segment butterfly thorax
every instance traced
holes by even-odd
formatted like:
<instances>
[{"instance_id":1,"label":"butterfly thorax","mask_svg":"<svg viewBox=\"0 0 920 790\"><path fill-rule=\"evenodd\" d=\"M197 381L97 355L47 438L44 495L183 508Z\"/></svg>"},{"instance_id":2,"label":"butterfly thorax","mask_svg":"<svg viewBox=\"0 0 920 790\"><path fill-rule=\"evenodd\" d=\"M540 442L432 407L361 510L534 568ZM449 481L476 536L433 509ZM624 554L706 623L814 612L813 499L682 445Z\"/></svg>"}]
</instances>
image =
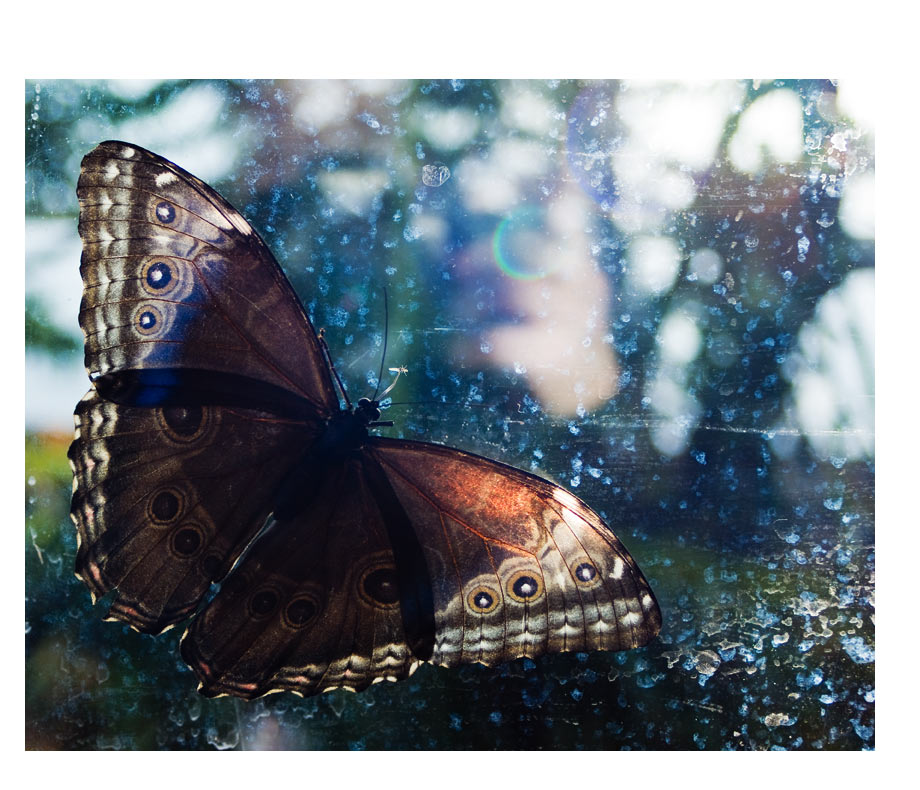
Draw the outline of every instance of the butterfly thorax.
<instances>
[{"instance_id":1,"label":"butterfly thorax","mask_svg":"<svg viewBox=\"0 0 920 790\"><path fill-rule=\"evenodd\" d=\"M327 422L324 430L311 449L312 453L339 458L347 456L360 449L363 445L368 436L367 426L374 420L369 419L371 413L364 409L356 409L347 411L343 410L333 417Z\"/></svg>"},{"instance_id":2,"label":"butterfly thorax","mask_svg":"<svg viewBox=\"0 0 920 790\"><path fill-rule=\"evenodd\" d=\"M291 469L280 485L275 497L274 515L276 519L293 517L306 507L323 486L324 471L333 465L347 458L357 456L368 437L368 427L375 427L384 424L377 421L380 414L377 402L362 398L356 407L341 411L327 421L322 431L300 459Z\"/></svg>"}]
</instances>

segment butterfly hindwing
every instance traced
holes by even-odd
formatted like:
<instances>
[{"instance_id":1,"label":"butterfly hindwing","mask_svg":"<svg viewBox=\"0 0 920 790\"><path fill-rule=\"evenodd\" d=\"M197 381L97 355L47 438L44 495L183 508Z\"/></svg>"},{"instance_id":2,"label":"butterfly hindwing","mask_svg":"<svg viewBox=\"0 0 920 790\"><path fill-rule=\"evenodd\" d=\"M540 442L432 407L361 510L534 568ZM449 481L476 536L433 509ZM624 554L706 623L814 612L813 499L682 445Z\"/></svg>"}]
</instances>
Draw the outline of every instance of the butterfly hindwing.
<instances>
[{"instance_id":1,"label":"butterfly hindwing","mask_svg":"<svg viewBox=\"0 0 920 790\"><path fill-rule=\"evenodd\" d=\"M474 661L493 664L523 656L532 657L549 652L628 649L646 644L658 633L661 621L659 608L648 584L632 557L598 515L568 491L536 476L486 458L439 445L387 439L372 439L368 449L386 471L424 546L433 585L437 636L432 661L447 666Z\"/></svg>"},{"instance_id":2,"label":"butterfly hindwing","mask_svg":"<svg viewBox=\"0 0 920 790\"><path fill-rule=\"evenodd\" d=\"M628 552L593 511L565 490L532 475L481 457L435 444L372 438L343 477L330 478L317 489L323 491L297 519L276 525L249 550L233 577L244 580L221 591L193 624L183 641L183 655L196 672L205 692L257 696L272 690L289 689L307 695L344 685L357 691L378 680L406 677L422 659L446 666L475 662L491 664L549 652L627 649L647 644L660 630L660 612L650 587ZM425 556L433 606L432 647L426 654L408 645L424 641L427 618L413 606L407 611L404 600L416 594L400 579L400 565L411 561L413 537ZM387 478L399 503L387 505L373 476L378 468ZM311 618L294 627L287 611L307 599ZM400 509L414 534L393 540L394 522ZM272 610L254 614L265 591L271 590Z\"/></svg>"},{"instance_id":3,"label":"butterfly hindwing","mask_svg":"<svg viewBox=\"0 0 920 790\"><path fill-rule=\"evenodd\" d=\"M155 633L190 616L213 580L222 578L263 523L274 505L271 496L312 437L307 426L293 424L266 413L228 409L215 406L148 408L122 406L102 399L93 389L78 405L75 417L77 435L68 453L76 477L71 512L78 529L77 573L97 597L118 589L109 614L143 631Z\"/></svg>"},{"instance_id":4,"label":"butterfly hindwing","mask_svg":"<svg viewBox=\"0 0 920 790\"><path fill-rule=\"evenodd\" d=\"M364 459L354 458L319 471L318 494L295 518L271 524L248 551L228 581L193 622L182 640L182 656L199 677L202 692L208 695L229 694L252 698L273 690L290 689L306 696L339 686L359 691L377 680L406 678L418 663L407 645L396 581L396 561L389 542L384 517L368 481Z\"/></svg>"}]
</instances>

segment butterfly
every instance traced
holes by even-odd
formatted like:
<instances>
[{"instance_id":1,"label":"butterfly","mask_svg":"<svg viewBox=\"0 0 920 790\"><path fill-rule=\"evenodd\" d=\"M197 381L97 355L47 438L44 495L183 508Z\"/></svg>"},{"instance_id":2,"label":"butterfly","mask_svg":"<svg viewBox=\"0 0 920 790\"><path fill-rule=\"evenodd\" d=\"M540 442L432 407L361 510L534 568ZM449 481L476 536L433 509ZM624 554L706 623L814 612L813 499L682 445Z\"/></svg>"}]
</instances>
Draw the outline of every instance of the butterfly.
<instances>
[{"instance_id":1,"label":"butterfly","mask_svg":"<svg viewBox=\"0 0 920 790\"><path fill-rule=\"evenodd\" d=\"M621 650L645 645L658 634L662 618L652 590L632 557L598 515L567 490L532 474L456 448L380 436L380 402L369 397L350 405L325 348L292 287L267 246L243 217L213 189L175 164L136 145L108 140L84 157L77 187L84 291L80 312L91 389L75 409L75 438L68 453L74 475L71 515L77 530L76 572L96 599L114 590L108 617L154 635L192 617L179 647L206 697L227 694L249 699L284 689L306 696L335 688L362 690L376 681L405 679L424 661L449 667L477 661L487 665L558 651Z\"/></svg>"}]
</instances>

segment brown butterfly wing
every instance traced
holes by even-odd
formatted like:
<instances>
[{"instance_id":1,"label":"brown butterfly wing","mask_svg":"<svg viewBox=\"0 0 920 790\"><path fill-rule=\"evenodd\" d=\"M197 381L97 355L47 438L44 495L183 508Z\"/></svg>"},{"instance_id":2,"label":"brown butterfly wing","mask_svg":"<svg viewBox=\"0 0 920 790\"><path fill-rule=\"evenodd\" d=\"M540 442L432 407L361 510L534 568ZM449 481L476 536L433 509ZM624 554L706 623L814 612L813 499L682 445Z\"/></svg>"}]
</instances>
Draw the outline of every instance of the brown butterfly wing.
<instances>
[{"instance_id":1,"label":"brown butterfly wing","mask_svg":"<svg viewBox=\"0 0 920 790\"><path fill-rule=\"evenodd\" d=\"M223 577L273 509L272 495L308 444L316 437L308 428L266 413L213 406L149 408L131 407L108 402L92 391L78 405L75 416L77 435L68 452L75 475L71 513L78 530L76 572L97 598L116 588L117 594L108 613L142 631L155 633L191 615L213 581Z\"/></svg>"},{"instance_id":2,"label":"brown butterfly wing","mask_svg":"<svg viewBox=\"0 0 920 790\"><path fill-rule=\"evenodd\" d=\"M190 627L182 642L183 656L198 675L203 693L253 697L281 688L308 694L343 686L358 690L378 680L405 678L423 659L447 666L475 662L490 664L551 652L581 650L620 650L645 645L658 633L662 619L652 591L631 556L595 513L568 492L540 478L490 460L439 445L375 438L342 470L318 487L321 493L296 520L277 524L248 551L235 575ZM424 555L420 569L414 546Z\"/></svg>"},{"instance_id":3,"label":"brown butterfly wing","mask_svg":"<svg viewBox=\"0 0 920 790\"><path fill-rule=\"evenodd\" d=\"M315 332L282 271L256 233L230 205L204 183L167 160L132 144L106 141L84 157L78 187L84 292L79 319L85 335L85 362L95 388L79 403L75 415L77 434L68 454L75 474L71 514L78 530L77 573L97 597L118 588L110 614L143 631L156 632L190 615L213 580L221 578L264 523L282 480L338 406Z\"/></svg>"},{"instance_id":4,"label":"brown butterfly wing","mask_svg":"<svg viewBox=\"0 0 920 790\"><path fill-rule=\"evenodd\" d=\"M628 551L594 511L565 489L536 476L486 458L439 445L378 439L368 449L379 462L422 541L433 585L436 637L432 660L445 666L478 661L489 665L521 657L561 651L624 650L644 645L656 636L661 626L660 610L649 585Z\"/></svg>"},{"instance_id":5,"label":"brown butterfly wing","mask_svg":"<svg viewBox=\"0 0 920 790\"><path fill-rule=\"evenodd\" d=\"M182 640L182 656L200 678L200 691L209 696L228 694L251 699L284 688L306 696L339 686L359 691L377 680L405 678L419 664L407 645L401 614L399 593L394 583L395 561L383 515L367 475L365 460L359 457L327 465L318 471L317 496L301 513L287 521L272 522L246 553L226 583L192 623Z\"/></svg>"},{"instance_id":6,"label":"brown butterfly wing","mask_svg":"<svg viewBox=\"0 0 920 790\"><path fill-rule=\"evenodd\" d=\"M86 366L92 378L138 369L149 371L195 371L242 376L278 387L312 403L316 412L328 416L339 408L314 330L285 276L262 240L234 208L203 182L167 160L137 146L111 140L101 144L83 159L77 191L80 204L79 231L83 241L81 268L85 288L79 319L85 335Z\"/></svg>"}]
</instances>

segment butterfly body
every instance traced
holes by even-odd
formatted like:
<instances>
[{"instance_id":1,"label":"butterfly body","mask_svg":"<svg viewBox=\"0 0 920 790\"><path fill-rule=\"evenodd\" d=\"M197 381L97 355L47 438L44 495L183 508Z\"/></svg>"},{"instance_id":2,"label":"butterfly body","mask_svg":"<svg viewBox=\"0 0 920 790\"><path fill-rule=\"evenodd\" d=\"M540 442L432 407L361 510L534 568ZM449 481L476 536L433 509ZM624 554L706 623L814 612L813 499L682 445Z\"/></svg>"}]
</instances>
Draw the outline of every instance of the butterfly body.
<instances>
[{"instance_id":1,"label":"butterfly body","mask_svg":"<svg viewBox=\"0 0 920 790\"><path fill-rule=\"evenodd\" d=\"M78 186L84 291L80 320L86 339L86 365L94 386L75 411L76 437L68 453L75 473L71 513L78 532L77 574L97 597L115 590L109 616L154 634L194 615L180 648L207 695L228 694L249 698L284 689L304 694L407 677L423 660L448 666L477 661L488 664L555 651L627 649L645 644L659 632L661 614L647 581L619 540L589 507L559 486L504 464L441 445L382 437L379 404L369 398L341 408L322 345L301 304L270 251L243 218L210 187L167 160L132 144L106 141L85 157ZM221 589L202 605L215 581Z\"/></svg>"}]
</instances>

